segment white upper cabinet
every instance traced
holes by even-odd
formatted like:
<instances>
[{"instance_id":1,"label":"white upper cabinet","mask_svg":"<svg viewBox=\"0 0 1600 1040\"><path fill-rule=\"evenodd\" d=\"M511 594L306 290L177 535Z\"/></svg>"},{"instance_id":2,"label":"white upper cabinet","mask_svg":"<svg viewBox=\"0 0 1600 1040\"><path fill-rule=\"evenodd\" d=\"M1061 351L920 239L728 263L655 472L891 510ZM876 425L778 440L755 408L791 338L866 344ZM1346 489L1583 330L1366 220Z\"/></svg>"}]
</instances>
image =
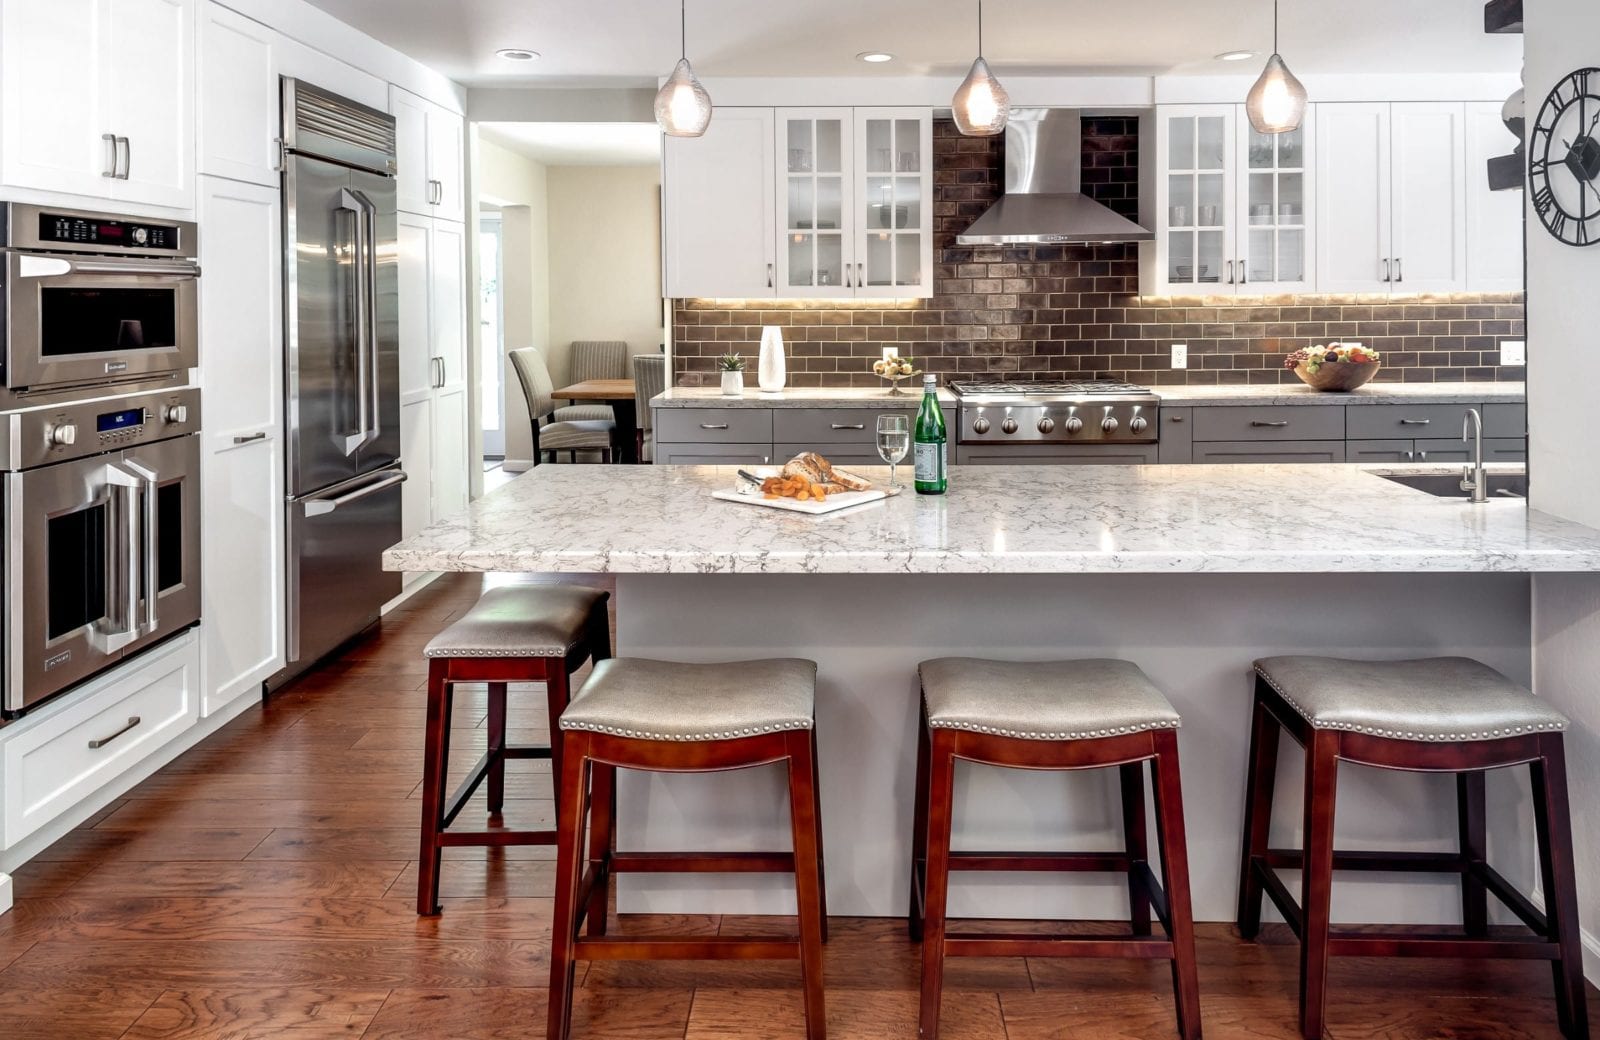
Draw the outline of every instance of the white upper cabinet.
<instances>
[{"instance_id":1,"label":"white upper cabinet","mask_svg":"<svg viewBox=\"0 0 1600 1040\"><path fill-rule=\"evenodd\" d=\"M1474 292L1523 291L1525 284L1524 257L1524 192L1520 190L1490 191L1487 178L1487 164L1490 159L1511 153L1517 141L1504 126L1499 102L1473 102L1466 105L1466 188L1467 289Z\"/></svg>"},{"instance_id":2,"label":"white upper cabinet","mask_svg":"<svg viewBox=\"0 0 1600 1040\"><path fill-rule=\"evenodd\" d=\"M931 222L924 217L932 207L932 124L925 112L915 109L856 109L854 114L856 170L852 195L854 203L856 290L857 297L898 297L917 294L925 286L931 286L932 252Z\"/></svg>"},{"instance_id":3,"label":"white upper cabinet","mask_svg":"<svg viewBox=\"0 0 1600 1040\"><path fill-rule=\"evenodd\" d=\"M1394 103L1392 119L1393 193L1393 289L1397 292L1447 292L1467 289L1465 105L1461 103Z\"/></svg>"},{"instance_id":4,"label":"white upper cabinet","mask_svg":"<svg viewBox=\"0 0 1600 1040\"><path fill-rule=\"evenodd\" d=\"M199 49L198 68L200 116L198 147L200 173L273 186L279 185L280 90L276 51L276 32L217 4L204 2L199 13Z\"/></svg>"},{"instance_id":5,"label":"white upper cabinet","mask_svg":"<svg viewBox=\"0 0 1600 1040\"><path fill-rule=\"evenodd\" d=\"M397 206L402 211L460 221L464 216L465 189L464 184L464 124L461 116L398 87L390 87L390 111L396 117L397 155Z\"/></svg>"},{"instance_id":6,"label":"white upper cabinet","mask_svg":"<svg viewBox=\"0 0 1600 1040\"><path fill-rule=\"evenodd\" d=\"M1317 153L1320 177L1314 210L1317 225L1325 231L1318 239L1318 288L1323 291L1345 293L1378 293L1390 291L1392 272L1392 207L1390 105L1386 103L1318 105Z\"/></svg>"},{"instance_id":7,"label":"white upper cabinet","mask_svg":"<svg viewBox=\"0 0 1600 1040\"><path fill-rule=\"evenodd\" d=\"M1236 252L1239 258L1235 273L1239 293L1294 293L1310 291L1315 283L1315 225L1312 219L1311 202L1315 195L1314 150L1316 112L1309 109L1299 129L1280 134L1264 134L1254 130L1241 108L1237 113L1238 177Z\"/></svg>"},{"instance_id":8,"label":"white upper cabinet","mask_svg":"<svg viewBox=\"0 0 1600 1040\"><path fill-rule=\"evenodd\" d=\"M777 295L786 297L839 298L854 296L855 265L853 228L855 212L851 195L853 184L853 109L779 109L776 114L776 161L780 172L778 204L783 241L778 251Z\"/></svg>"},{"instance_id":9,"label":"white upper cabinet","mask_svg":"<svg viewBox=\"0 0 1600 1040\"><path fill-rule=\"evenodd\" d=\"M773 111L766 108L723 108L716 112L703 138L663 137L663 210L664 294L668 297L759 298L775 296L776 260L773 147Z\"/></svg>"},{"instance_id":10,"label":"white upper cabinet","mask_svg":"<svg viewBox=\"0 0 1600 1040\"><path fill-rule=\"evenodd\" d=\"M0 93L4 93L0 149L0 179L7 185L182 209L194 204L194 0L0 0Z\"/></svg>"}]
</instances>

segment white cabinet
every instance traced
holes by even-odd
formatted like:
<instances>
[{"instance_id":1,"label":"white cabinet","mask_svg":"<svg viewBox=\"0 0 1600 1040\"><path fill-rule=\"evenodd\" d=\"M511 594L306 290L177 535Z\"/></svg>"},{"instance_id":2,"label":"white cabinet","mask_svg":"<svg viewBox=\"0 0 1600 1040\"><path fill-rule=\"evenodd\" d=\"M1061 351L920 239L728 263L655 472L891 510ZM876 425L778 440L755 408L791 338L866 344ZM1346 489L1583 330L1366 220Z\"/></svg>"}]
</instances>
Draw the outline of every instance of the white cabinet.
<instances>
[{"instance_id":1,"label":"white cabinet","mask_svg":"<svg viewBox=\"0 0 1600 1040\"><path fill-rule=\"evenodd\" d=\"M854 113L854 140L855 174L852 188L857 297L899 297L932 295L932 123L926 112L914 109L856 109Z\"/></svg>"},{"instance_id":2,"label":"white cabinet","mask_svg":"<svg viewBox=\"0 0 1600 1040\"><path fill-rule=\"evenodd\" d=\"M183 209L194 202L194 0L0 0L0 124L0 179L7 185Z\"/></svg>"},{"instance_id":3,"label":"white cabinet","mask_svg":"<svg viewBox=\"0 0 1600 1040\"><path fill-rule=\"evenodd\" d=\"M773 147L773 110L765 108L725 108L717 111L705 135L699 139L663 137L663 207L664 294L669 298L757 298L774 296L776 252Z\"/></svg>"},{"instance_id":4,"label":"white cabinet","mask_svg":"<svg viewBox=\"0 0 1600 1040\"><path fill-rule=\"evenodd\" d=\"M397 87L390 87L390 110L396 119L397 171L397 205L401 211L459 221L464 220L464 125L460 115Z\"/></svg>"},{"instance_id":5,"label":"white cabinet","mask_svg":"<svg viewBox=\"0 0 1600 1040\"><path fill-rule=\"evenodd\" d=\"M1490 191L1488 186L1487 163L1492 158L1511 153L1517 140L1505 129L1499 102L1471 102L1466 105L1466 195L1467 289L1473 292L1498 292L1521 291L1525 288L1524 249L1524 192L1520 190Z\"/></svg>"},{"instance_id":6,"label":"white cabinet","mask_svg":"<svg viewBox=\"0 0 1600 1040\"><path fill-rule=\"evenodd\" d=\"M1317 155L1320 187L1315 206L1318 225L1327 230L1320 240L1318 288L1330 292L1382 293L1443 292L1465 290L1468 247L1466 192L1465 105L1453 102L1320 104Z\"/></svg>"},{"instance_id":7,"label":"white cabinet","mask_svg":"<svg viewBox=\"0 0 1600 1040\"><path fill-rule=\"evenodd\" d=\"M777 266L777 296L827 299L854 297L853 172L853 109L847 108L830 109L779 109L776 113L776 164L780 172L778 187L779 224L782 234Z\"/></svg>"},{"instance_id":8,"label":"white cabinet","mask_svg":"<svg viewBox=\"0 0 1600 1040\"><path fill-rule=\"evenodd\" d=\"M280 95L276 32L215 3L205 2L199 12L198 96L199 100L198 172L271 186L279 185L278 151Z\"/></svg>"},{"instance_id":9,"label":"white cabinet","mask_svg":"<svg viewBox=\"0 0 1600 1040\"><path fill-rule=\"evenodd\" d=\"M1315 285L1315 225L1310 217L1314 188L1314 113L1297 130L1276 136L1256 133L1239 105L1165 105L1158 113L1156 199L1160 222L1152 260L1143 274L1144 292L1161 295L1189 293L1221 294L1309 292Z\"/></svg>"},{"instance_id":10,"label":"white cabinet","mask_svg":"<svg viewBox=\"0 0 1600 1040\"><path fill-rule=\"evenodd\" d=\"M285 641L284 442L281 412L282 392L280 197L276 188L205 176L201 181L200 220L203 226L201 263L205 273L200 293L201 377L205 398L202 470L204 604L203 608L203 714L208 716L240 697L259 696L260 683L283 666Z\"/></svg>"},{"instance_id":11,"label":"white cabinet","mask_svg":"<svg viewBox=\"0 0 1600 1040\"><path fill-rule=\"evenodd\" d=\"M469 487L468 384L466 376L465 279L465 227L459 223L401 212L398 219L399 340L401 456L408 478L402 490L402 531L407 537L431 522L466 507Z\"/></svg>"}]
</instances>

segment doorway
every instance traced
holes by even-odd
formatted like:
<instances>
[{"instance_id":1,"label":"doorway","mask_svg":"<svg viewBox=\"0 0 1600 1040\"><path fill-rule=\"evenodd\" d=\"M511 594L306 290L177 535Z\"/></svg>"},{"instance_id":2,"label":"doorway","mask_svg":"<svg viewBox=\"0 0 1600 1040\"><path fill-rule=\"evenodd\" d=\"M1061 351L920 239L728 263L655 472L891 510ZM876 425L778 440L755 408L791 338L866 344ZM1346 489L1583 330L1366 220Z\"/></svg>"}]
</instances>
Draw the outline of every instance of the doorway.
<instances>
[{"instance_id":1,"label":"doorway","mask_svg":"<svg viewBox=\"0 0 1600 1040\"><path fill-rule=\"evenodd\" d=\"M504 310L502 294L503 279L503 226L499 208L486 205L480 207L479 245L480 297L478 341L480 384L480 408L483 454L486 463L499 463L504 461L506 420L504 407L505 373Z\"/></svg>"}]
</instances>

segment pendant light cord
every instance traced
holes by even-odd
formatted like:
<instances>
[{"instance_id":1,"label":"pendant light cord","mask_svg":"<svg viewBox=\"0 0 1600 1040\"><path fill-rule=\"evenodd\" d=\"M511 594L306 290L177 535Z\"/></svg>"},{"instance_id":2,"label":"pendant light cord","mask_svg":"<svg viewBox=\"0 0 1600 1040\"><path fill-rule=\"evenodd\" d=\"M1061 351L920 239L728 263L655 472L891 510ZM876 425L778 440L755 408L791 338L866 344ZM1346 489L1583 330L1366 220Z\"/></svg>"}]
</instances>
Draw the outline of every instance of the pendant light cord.
<instances>
[{"instance_id":1,"label":"pendant light cord","mask_svg":"<svg viewBox=\"0 0 1600 1040\"><path fill-rule=\"evenodd\" d=\"M982 0L978 0L978 57L983 57L983 9Z\"/></svg>"},{"instance_id":2,"label":"pendant light cord","mask_svg":"<svg viewBox=\"0 0 1600 1040\"><path fill-rule=\"evenodd\" d=\"M1279 53L1279 9L1278 0L1274 0L1274 54Z\"/></svg>"},{"instance_id":3,"label":"pendant light cord","mask_svg":"<svg viewBox=\"0 0 1600 1040\"><path fill-rule=\"evenodd\" d=\"M681 0L680 11L680 37L681 49L680 56L681 60L686 60L686 0Z\"/></svg>"}]
</instances>

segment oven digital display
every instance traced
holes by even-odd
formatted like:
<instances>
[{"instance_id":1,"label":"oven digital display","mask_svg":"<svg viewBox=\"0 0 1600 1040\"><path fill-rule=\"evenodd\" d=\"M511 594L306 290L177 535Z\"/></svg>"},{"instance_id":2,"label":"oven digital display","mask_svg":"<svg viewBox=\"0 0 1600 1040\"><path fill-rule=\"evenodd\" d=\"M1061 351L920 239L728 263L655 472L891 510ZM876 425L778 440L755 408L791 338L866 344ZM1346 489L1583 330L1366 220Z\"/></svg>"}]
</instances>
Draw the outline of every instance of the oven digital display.
<instances>
[{"instance_id":1,"label":"oven digital display","mask_svg":"<svg viewBox=\"0 0 1600 1040\"><path fill-rule=\"evenodd\" d=\"M178 250L180 246L178 228L170 225L114 220L93 220L76 216L44 213L39 216L39 235L42 242L70 243L88 245L101 245L140 250Z\"/></svg>"},{"instance_id":2,"label":"oven digital display","mask_svg":"<svg viewBox=\"0 0 1600 1040\"><path fill-rule=\"evenodd\" d=\"M97 430L101 433L112 432L122 430L143 424L144 418L144 411L141 407L116 412L104 413L97 417Z\"/></svg>"}]
</instances>

